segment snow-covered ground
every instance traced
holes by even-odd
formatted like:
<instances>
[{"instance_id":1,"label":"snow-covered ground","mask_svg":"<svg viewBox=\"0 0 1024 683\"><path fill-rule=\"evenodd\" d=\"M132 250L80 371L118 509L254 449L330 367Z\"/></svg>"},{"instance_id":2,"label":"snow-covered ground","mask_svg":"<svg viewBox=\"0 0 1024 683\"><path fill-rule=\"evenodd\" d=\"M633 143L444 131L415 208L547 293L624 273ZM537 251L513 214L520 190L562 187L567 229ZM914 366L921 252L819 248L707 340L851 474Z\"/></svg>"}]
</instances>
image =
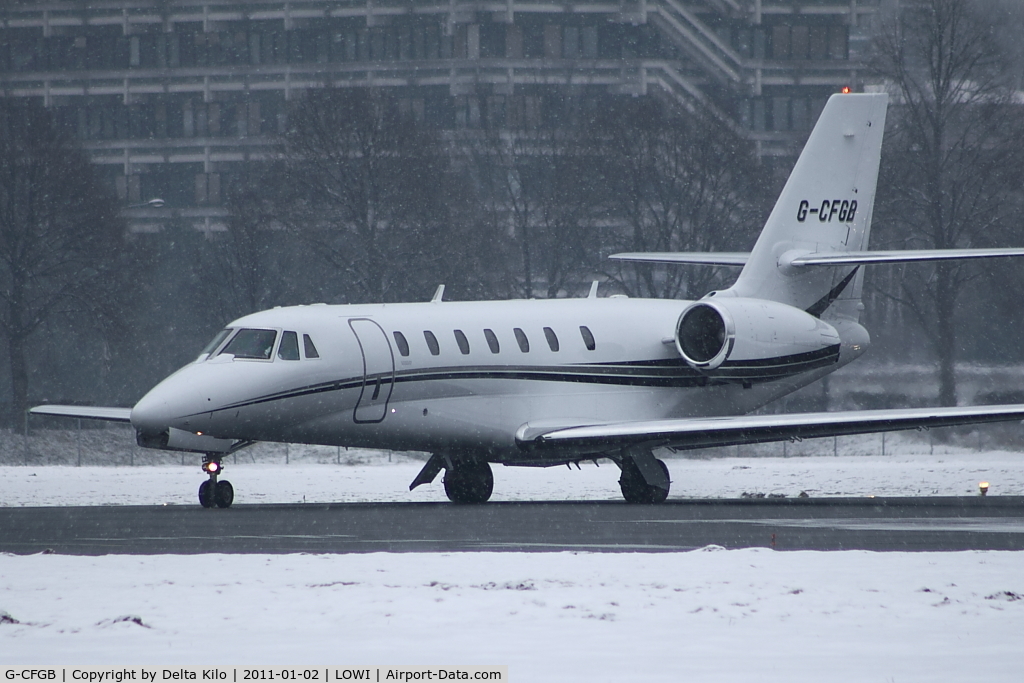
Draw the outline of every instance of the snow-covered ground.
<instances>
[{"instance_id":1,"label":"snow-covered ground","mask_svg":"<svg viewBox=\"0 0 1024 683\"><path fill-rule=\"evenodd\" d=\"M886 456L846 456L717 458L713 459L671 458L666 460L672 476L672 498L734 498L746 493L825 496L955 496L976 494L981 480L990 482L990 495L1024 495L1024 454L1004 451L978 452L965 450L940 454L914 453ZM303 463L232 463L228 459L225 476L234 485L237 503L445 501L442 476L410 493L408 486L424 463L404 456L364 452L354 465ZM205 478L195 461L191 466L101 467L46 467L0 466L0 506L195 504L197 487ZM492 500L619 500L618 469L608 461L600 466L582 462L579 469L560 467L541 469L494 466L495 487Z\"/></svg>"},{"instance_id":2,"label":"snow-covered ground","mask_svg":"<svg viewBox=\"0 0 1024 683\"><path fill-rule=\"evenodd\" d=\"M0 555L0 664L508 664L514 681L822 681L1020 680L1024 665L1024 552L911 553L730 551L710 548L686 553L450 553L350 555L85 557ZM893 440L886 455L856 455L838 447L839 456L785 457L676 458L669 460L675 497L735 497L745 492L824 496L975 494L979 480L991 482L991 495L1024 495L1024 454L1005 451L980 452ZM406 489L422 462L398 454L290 451L227 462L239 503L315 501L444 501L440 481L410 493ZM203 478L197 466L166 465L140 467L0 466L0 505L194 504L195 489ZM617 499L617 468L609 464L542 470L495 467L495 500Z\"/></svg>"},{"instance_id":3,"label":"snow-covered ground","mask_svg":"<svg viewBox=\"0 0 1024 683\"><path fill-rule=\"evenodd\" d=\"M120 557L0 556L0 664L231 664L245 666L265 664L507 664L513 681L1019 681L1024 667L1024 552L916 553L727 551L709 548L700 551L662 554L519 553Z\"/></svg>"}]
</instances>

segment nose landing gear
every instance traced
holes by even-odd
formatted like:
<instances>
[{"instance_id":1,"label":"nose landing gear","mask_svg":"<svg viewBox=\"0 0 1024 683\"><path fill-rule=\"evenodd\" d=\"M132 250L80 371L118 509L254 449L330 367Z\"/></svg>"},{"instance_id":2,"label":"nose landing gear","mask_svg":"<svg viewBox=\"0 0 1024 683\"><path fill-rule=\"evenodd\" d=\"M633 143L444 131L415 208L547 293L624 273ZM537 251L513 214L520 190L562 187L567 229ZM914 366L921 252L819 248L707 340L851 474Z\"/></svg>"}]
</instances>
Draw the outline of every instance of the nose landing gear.
<instances>
[{"instance_id":1,"label":"nose landing gear","mask_svg":"<svg viewBox=\"0 0 1024 683\"><path fill-rule=\"evenodd\" d=\"M234 494L232 485L226 480L218 481L218 477L223 471L223 466L221 460L222 454L206 454L203 458L201 469L210 477L200 485L198 493L199 502L205 508L219 507L224 508L230 507L233 501Z\"/></svg>"}]
</instances>

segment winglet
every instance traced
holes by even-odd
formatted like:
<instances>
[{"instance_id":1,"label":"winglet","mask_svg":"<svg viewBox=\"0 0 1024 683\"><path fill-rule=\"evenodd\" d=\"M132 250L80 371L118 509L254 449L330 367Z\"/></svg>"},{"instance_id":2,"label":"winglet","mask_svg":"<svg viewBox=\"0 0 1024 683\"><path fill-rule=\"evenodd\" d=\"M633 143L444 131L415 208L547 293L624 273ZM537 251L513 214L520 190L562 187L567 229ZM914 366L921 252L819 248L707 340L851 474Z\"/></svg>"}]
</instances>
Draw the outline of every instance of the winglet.
<instances>
[{"instance_id":1,"label":"winglet","mask_svg":"<svg viewBox=\"0 0 1024 683\"><path fill-rule=\"evenodd\" d=\"M587 297L589 299L597 299L597 293L599 284L599 280L593 280L589 293Z\"/></svg>"},{"instance_id":2,"label":"winglet","mask_svg":"<svg viewBox=\"0 0 1024 683\"><path fill-rule=\"evenodd\" d=\"M432 303L442 302L445 289L445 284L440 284L434 294L431 300Z\"/></svg>"}]
</instances>

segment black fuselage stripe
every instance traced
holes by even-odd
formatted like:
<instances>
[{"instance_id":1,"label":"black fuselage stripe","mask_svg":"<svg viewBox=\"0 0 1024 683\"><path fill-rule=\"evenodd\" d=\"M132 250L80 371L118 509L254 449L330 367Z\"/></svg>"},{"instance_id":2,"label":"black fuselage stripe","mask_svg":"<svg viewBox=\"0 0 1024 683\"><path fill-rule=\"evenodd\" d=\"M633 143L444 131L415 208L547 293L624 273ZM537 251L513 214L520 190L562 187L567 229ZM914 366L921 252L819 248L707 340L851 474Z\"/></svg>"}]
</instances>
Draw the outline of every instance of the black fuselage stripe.
<instances>
[{"instance_id":1,"label":"black fuselage stripe","mask_svg":"<svg viewBox=\"0 0 1024 683\"><path fill-rule=\"evenodd\" d=\"M688 366L660 367L635 363L612 365L562 366L550 368L503 366L481 366L465 368L439 368L401 371L333 381L275 393L229 405L214 411L233 410L264 403L348 389L356 389L379 381L403 384L424 381L469 380L485 379L558 382L564 383L667 388L689 388L739 382L768 381L822 367L833 363L838 359L839 345L828 348L829 354L801 354L788 357L792 362L785 362L786 358L774 359L771 365L761 362L745 365L740 362L728 367L724 366L711 375L698 372Z\"/></svg>"}]
</instances>

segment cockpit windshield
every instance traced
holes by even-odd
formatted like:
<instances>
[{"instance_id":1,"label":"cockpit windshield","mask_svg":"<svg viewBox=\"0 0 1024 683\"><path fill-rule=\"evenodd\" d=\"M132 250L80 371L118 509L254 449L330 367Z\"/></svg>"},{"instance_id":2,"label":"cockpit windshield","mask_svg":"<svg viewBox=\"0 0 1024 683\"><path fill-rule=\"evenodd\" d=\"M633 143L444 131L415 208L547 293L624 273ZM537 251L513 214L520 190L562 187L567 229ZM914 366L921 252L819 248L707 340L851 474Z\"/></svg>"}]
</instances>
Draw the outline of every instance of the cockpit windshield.
<instances>
[{"instance_id":1,"label":"cockpit windshield","mask_svg":"<svg viewBox=\"0 0 1024 683\"><path fill-rule=\"evenodd\" d=\"M230 354L239 359L257 359L266 360L270 359L277 336L276 330L252 329L240 329L220 353L222 354Z\"/></svg>"},{"instance_id":2,"label":"cockpit windshield","mask_svg":"<svg viewBox=\"0 0 1024 683\"><path fill-rule=\"evenodd\" d=\"M218 332L214 338L203 348L199 356L200 360L205 357L214 352L233 330L229 329L225 329Z\"/></svg>"}]
</instances>

